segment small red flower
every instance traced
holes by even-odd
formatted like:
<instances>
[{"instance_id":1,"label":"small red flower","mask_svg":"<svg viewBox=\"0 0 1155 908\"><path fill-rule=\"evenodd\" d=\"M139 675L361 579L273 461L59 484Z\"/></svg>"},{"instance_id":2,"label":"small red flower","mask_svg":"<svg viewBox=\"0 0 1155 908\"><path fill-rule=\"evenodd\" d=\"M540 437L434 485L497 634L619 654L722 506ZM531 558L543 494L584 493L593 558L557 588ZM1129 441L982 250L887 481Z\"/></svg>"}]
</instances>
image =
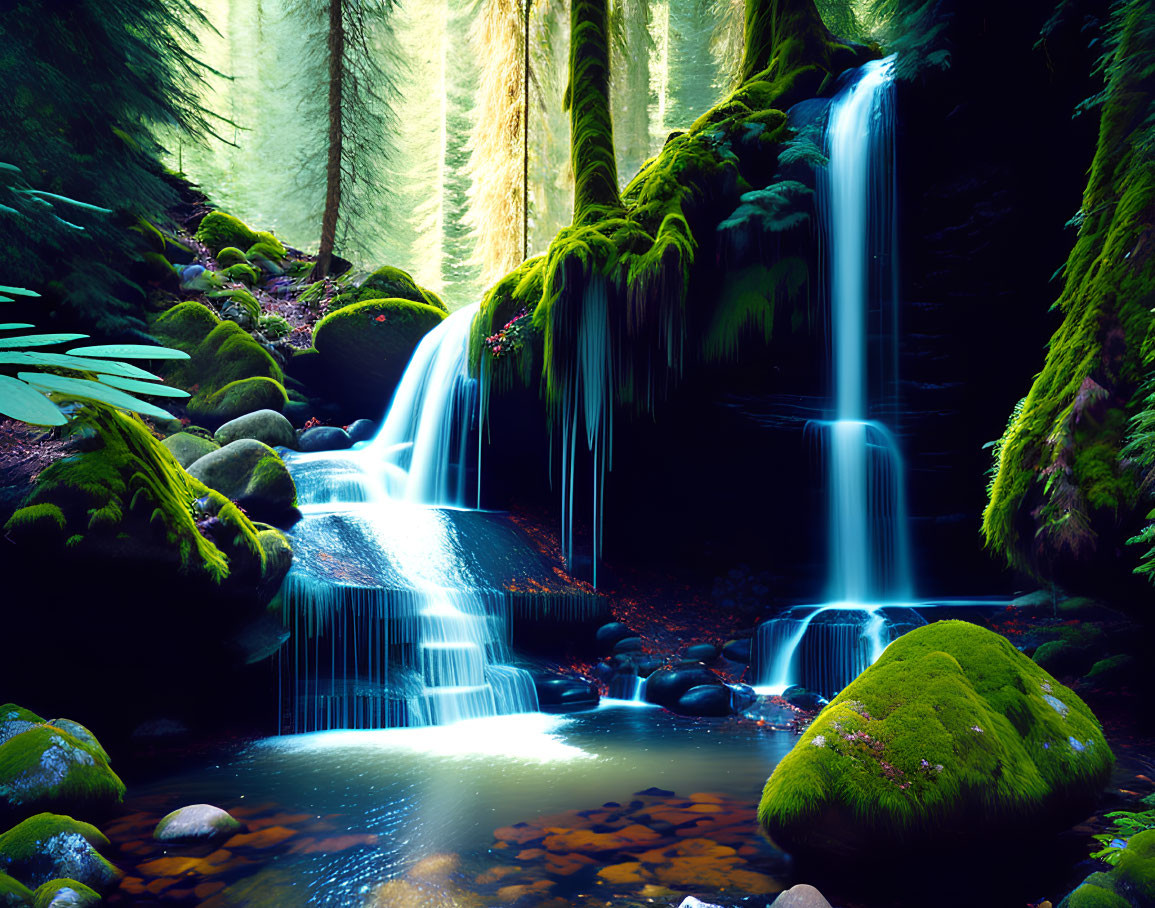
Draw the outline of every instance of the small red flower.
<instances>
[{"instance_id":1,"label":"small red flower","mask_svg":"<svg viewBox=\"0 0 1155 908\"><path fill-rule=\"evenodd\" d=\"M383 314L379 314L381 315L376 316L375 321L379 322L383 322L386 321L386 316Z\"/></svg>"}]
</instances>

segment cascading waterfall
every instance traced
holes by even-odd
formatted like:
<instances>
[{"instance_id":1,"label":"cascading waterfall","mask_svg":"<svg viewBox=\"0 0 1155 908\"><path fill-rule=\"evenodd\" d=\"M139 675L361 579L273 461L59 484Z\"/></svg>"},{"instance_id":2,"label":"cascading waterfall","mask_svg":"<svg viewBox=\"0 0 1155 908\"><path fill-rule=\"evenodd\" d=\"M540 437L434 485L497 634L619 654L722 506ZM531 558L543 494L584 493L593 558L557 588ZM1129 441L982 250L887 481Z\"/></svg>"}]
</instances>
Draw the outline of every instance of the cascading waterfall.
<instances>
[{"instance_id":1,"label":"cascading waterfall","mask_svg":"<svg viewBox=\"0 0 1155 908\"><path fill-rule=\"evenodd\" d=\"M828 502L827 604L794 609L760 627L756 643L760 685L774 693L798 682L827 695L836 692L883 652L897 621L888 611L909 601L912 593L904 495L904 466L896 438L883 422L870 418L873 401L869 391L887 365L873 352L871 323L886 303L896 304L875 289L893 290L892 106L894 57L868 63L831 102L826 136L829 162L819 181L819 196L828 250L832 346L831 364L832 418L815 424L824 444ZM902 608L900 624L922 623L916 614ZM893 330L897 323L893 317L884 324Z\"/></svg>"},{"instance_id":2,"label":"cascading waterfall","mask_svg":"<svg viewBox=\"0 0 1155 908\"><path fill-rule=\"evenodd\" d=\"M477 412L477 393L468 373L467 349L475 306L453 314L423 339L410 361L377 437L361 451L288 456L304 518L292 531L298 556L282 589L283 617L293 633L292 654L282 658L282 670L291 676L289 711L283 723L296 732L335 728L443 724L468 718L537 710L534 682L527 672L501 663L508 659L506 593L489 582L453 513L466 505L466 455Z\"/></svg>"}]
</instances>

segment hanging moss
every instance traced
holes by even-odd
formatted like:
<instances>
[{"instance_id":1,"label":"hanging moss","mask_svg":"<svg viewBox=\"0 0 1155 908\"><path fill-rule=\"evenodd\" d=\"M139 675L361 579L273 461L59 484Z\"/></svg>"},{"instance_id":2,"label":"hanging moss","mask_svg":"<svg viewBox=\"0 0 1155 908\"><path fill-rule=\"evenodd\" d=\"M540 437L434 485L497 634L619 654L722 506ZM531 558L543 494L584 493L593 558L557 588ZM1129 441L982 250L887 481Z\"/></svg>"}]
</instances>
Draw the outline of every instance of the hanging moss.
<instances>
[{"instance_id":1,"label":"hanging moss","mask_svg":"<svg viewBox=\"0 0 1155 908\"><path fill-rule=\"evenodd\" d=\"M1078 239L1064 269L1064 289L1056 305L1065 318L1050 342L1045 364L997 447L997 463L982 526L987 545L1004 556L1009 564L1044 578L1052 577L1058 565L1078 566L1102 551L1113 552L1139 498L1138 476L1120 455L1127 433L1127 419L1136 417L1135 446L1128 456L1142 462L1144 450L1152 451L1147 430L1150 399L1137 393L1155 364L1151 310L1155 303L1155 259L1147 241L1155 198L1155 163L1148 124L1155 109L1152 36L1155 6L1150 0L1132 0L1116 7L1106 64L1107 80L1098 143L1082 208Z\"/></svg>"},{"instance_id":2,"label":"hanging moss","mask_svg":"<svg viewBox=\"0 0 1155 908\"><path fill-rule=\"evenodd\" d=\"M96 448L57 461L42 472L29 498L29 506L17 511L4 528L18 542L34 542L21 535L33 523L24 512L45 504L54 505L67 519L65 534L82 536L81 545L93 549L120 540L131 549L134 536L162 543L176 553L180 570L208 577L219 583L230 575L230 560L254 565L258 576L266 570L265 558L256 527L234 504L186 473L166 447L155 438L140 419L102 406L88 406L77 419L77 425L93 431ZM196 521L199 516L215 516L228 532L215 536L221 548L199 531Z\"/></svg>"}]
</instances>

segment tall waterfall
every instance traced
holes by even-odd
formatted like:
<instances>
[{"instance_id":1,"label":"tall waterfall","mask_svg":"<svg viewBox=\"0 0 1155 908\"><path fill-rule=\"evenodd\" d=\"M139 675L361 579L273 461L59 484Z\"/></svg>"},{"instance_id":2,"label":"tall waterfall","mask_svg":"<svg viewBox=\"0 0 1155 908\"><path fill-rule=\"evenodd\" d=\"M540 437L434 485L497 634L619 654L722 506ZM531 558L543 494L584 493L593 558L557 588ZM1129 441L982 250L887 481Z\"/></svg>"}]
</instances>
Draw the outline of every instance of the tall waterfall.
<instances>
[{"instance_id":1,"label":"tall waterfall","mask_svg":"<svg viewBox=\"0 0 1155 908\"><path fill-rule=\"evenodd\" d=\"M820 207L828 253L831 339L830 418L815 424L824 445L828 504L827 603L796 608L759 628L757 643L760 684L774 691L802 681L825 694L833 694L882 653L895 625L922 621L903 605L912 595L904 488L904 465L895 435L881 419L871 417L884 407L896 370L885 354L897 344L894 289L892 112L894 57L866 64L830 103L826 136L829 162L819 180Z\"/></svg>"},{"instance_id":2,"label":"tall waterfall","mask_svg":"<svg viewBox=\"0 0 1155 908\"><path fill-rule=\"evenodd\" d=\"M281 664L290 681L285 725L295 732L334 728L432 724L537 709L536 691L529 673L507 665L507 597L480 561L470 534L486 532L465 520L466 479L467 445L477 417L477 395L466 364L469 333L477 305L450 315L422 341L409 363L376 439L359 451L287 456L304 518L292 531L297 557L282 589L283 615L293 633L292 652Z\"/></svg>"}]
</instances>

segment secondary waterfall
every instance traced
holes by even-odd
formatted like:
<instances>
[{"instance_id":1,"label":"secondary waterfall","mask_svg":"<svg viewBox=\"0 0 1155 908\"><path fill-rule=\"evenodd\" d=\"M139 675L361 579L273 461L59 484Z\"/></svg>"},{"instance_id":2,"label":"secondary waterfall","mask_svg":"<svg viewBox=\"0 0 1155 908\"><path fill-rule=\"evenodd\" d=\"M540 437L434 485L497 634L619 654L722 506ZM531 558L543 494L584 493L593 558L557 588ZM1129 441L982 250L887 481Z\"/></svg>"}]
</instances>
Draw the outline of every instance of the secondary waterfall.
<instances>
[{"instance_id":1,"label":"secondary waterfall","mask_svg":"<svg viewBox=\"0 0 1155 908\"><path fill-rule=\"evenodd\" d=\"M893 233L893 91L894 57L866 64L830 103L826 135L828 164L819 178L819 198L829 269L831 349L830 418L812 425L821 438L825 461L828 505L827 602L819 606L799 607L760 627L756 643L759 685L776 692L798 682L824 694L833 694L879 656L897 624L923 623L909 608L890 616L886 610L910 601L912 592L904 494L904 466L896 438L885 422L871 416L885 403L887 386L896 380L896 368L879 354L897 341Z\"/></svg>"},{"instance_id":2,"label":"secondary waterfall","mask_svg":"<svg viewBox=\"0 0 1155 908\"><path fill-rule=\"evenodd\" d=\"M480 512L464 510L468 444L477 418L477 394L467 367L467 351L474 306L449 316L423 339L408 365L377 438L360 451L287 456L304 518L292 531L296 558L281 592L283 616L292 633L291 653L282 657L282 674L290 679L282 725L292 731L441 724L461 719L537 710L534 682L527 672L501 663L508 659L508 597L481 553L501 535Z\"/></svg>"}]
</instances>

